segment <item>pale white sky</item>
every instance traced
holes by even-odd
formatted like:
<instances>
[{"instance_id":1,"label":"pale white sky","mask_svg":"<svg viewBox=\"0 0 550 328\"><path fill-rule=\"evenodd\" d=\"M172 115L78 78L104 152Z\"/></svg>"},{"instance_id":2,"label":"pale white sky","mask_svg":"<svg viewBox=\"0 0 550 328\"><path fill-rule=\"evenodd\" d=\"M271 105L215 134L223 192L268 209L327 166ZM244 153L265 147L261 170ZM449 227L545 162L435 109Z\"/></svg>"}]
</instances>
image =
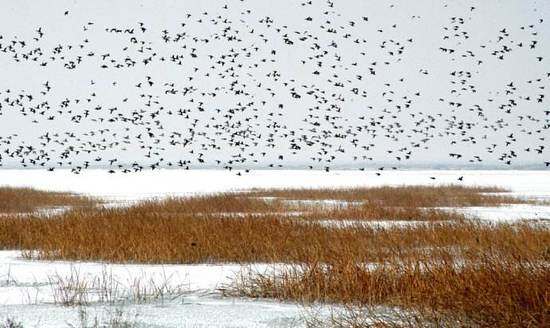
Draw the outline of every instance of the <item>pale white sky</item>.
<instances>
[{"instance_id":1,"label":"pale white sky","mask_svg":"<svg viewBox=\"0 0 550 328\"><path fill-rule=\"evenodd\" d=\"M546 96L550 83L550 4L546 1L524 0L446 1L427 0L411 1L316 1L302 7L303 1L228 0L224 1L5 1L0 4L0 104L0 149L4 166L28 165L31 158L50 166L59 162L65 165L109 165L109 159L117 158L120 163L142 163L189 161L192 166L211 166L246 157L238 166L253 167L270 165L367 166L377 162L406 165L469 165L500 164L509 159L515 164L542 164L550 159L548 149L534 150L548 143L550 106ZM463 155L460 159L449 158L449 152ZM170 143L192 138L186 145ZM35 147L24 155L27 144ZM121 29L123 33L109 33L111 29ZM46 80L52 89L44 93ZM409 161L402 160L411 151ZM135 60L135 67L125 66ZM292 98L293 91L302 97ZM181 109L185 115L175 115Z\"/></svg>"}]
</instances>

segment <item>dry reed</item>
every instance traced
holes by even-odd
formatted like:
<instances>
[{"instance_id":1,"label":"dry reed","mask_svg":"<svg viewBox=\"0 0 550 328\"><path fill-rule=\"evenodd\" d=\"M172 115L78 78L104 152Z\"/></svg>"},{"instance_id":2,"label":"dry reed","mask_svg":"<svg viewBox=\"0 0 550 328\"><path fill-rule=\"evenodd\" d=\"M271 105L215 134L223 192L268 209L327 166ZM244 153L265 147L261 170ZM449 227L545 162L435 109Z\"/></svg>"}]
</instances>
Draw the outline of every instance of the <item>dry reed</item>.
<instances>
[{"instance_id":1,"label":"dry reed","mask_svg":"<svg viewBox=\"0 0 550 328\"><path fill-rule=\"evenodd\" d=\"M527 201L504 195L507 190L499 187L471 187L456 185L442 185L440 186L392 186L322 189L256 189L251 192L251 196L262 197L276 197L284 199L298 199L321 200L325 199L349 201L363 201L381 204L385 206L416 207L426 207L487 206L508 203L521 203Z\"/></svg>"},{"instance_id":2,"label":"dry reed","mask_svg":"<svg viewBox=\"0 0 550 328\"><path fill-rule=\"evenodd\" d=\"M512 232L520 228L493 227L486 224L462 221L451 223L428 223L403 227L399 226L384 229L374 226L349 227L338 229L322 226L314 223L306 224L300 219L282 219L276 216L241 216L237 219L213 216L191 217L166 217L158 214L142 212L135 213L130 209L104 209L92 211L73 211L45 220L29 218L5 218L0 220L0 247L15 249L33 249L39 258L83 260L98 260L114 262L174 263L229 262L306 262L312 260L328 261L334 258L347 258L362 262L376 262L385 261L389 258L406 258L410 249L415 248L431 249L430 253L437 252L439 248L452 247L456 245L483 246L506 252L510 243L523 243L523 249L536 246L532 243L546 237L546 244L550 244L547 230L522 228L519 232ZM520 235L521 231L525 236L521 238L503 238L509 235Z\"/></svg>"},{"instance_id":3,"label":"dry reed","mask_svg":"<svg viewBox=\"0 0 550 328\"><path fill-rule=\"evenodd\" d=\"M455 227L414 229L425 234L414 241L394 246L393 251L402 252L398 257L388 257L381 262L368 264L344 255L327 261L312 261L299 265L274 270L268 274L262 273L246 272L223 291L229 295L269 298L298 301L306 303L318 302L339 303L366 308L383 305L410 311L417 324L454 323L449 326L516 327L542 327L550 324L550 271L548 265L550 258L550 233L547 227L524 224L489 226L472 223L462 223ZM453 247L442 247L440 241L448 239L449 233L458 234ZM359 324L359 316L347 322L347 326L366 327L371 325ZM426 253L426 245L433 245ZM469 238L462 233L473 233ZM425 245L417 245L421 239Z\"/></svg>"},{"instance_id":4,"label":"dry reed","mask_svg":"<svg viewBox=\"0 0 550 328\"><path fill-rule=\"evenodd\" d=\"M59 192L43 191L30 188L22 188L0 187L0 213L28 213L44 207L59 207L63 206L80 207L88 207L93 206L99 201L92 198L66 192Z\"/></svg>"}]
</instances>

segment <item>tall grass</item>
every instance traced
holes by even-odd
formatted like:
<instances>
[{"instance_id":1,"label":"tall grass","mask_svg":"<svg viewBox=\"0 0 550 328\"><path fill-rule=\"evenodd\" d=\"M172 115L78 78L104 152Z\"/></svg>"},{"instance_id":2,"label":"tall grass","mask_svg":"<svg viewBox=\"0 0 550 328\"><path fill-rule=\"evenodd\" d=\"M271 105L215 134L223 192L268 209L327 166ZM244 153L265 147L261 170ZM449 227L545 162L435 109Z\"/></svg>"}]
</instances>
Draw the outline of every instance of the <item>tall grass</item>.
<instances>
[{"instance_id":1,"label":"tall grass","mask_svg":"<svg viewBox=\"0 0 550 328\"><path fill-rule=\"evenodd\" d=\"M395 245L392 250L402 253L395 257L388 257L378 263L364 263L344 254L326 261L313 260L302 264L262 273L245 272L232 285L224 289L225 294L232 295L299 301L306 303L321 302L345 304L367 309L381 305L412 311L416 324L434 325L500 327L544 327L550 323L550 252L549 243L550 234L548 228L529 225L500 225L492 227L473 225L464 222L457 227L441 227L424 231L424 236L412 243ZM368 322L376 321L378 314L366 311L366 318L357 316L338 318L334 322L346 322L347 326L366 327ZM447 239L449 233L455 234L464 229L472 234L471 238L457 237L452 247L441 247L437 240ZM422 247L416 242L425 238ZM426 245L433 246L426 253ZM424 228L414 229L420 233Z\"/></svg>"},{"instance_id":2,"label":"tall grass","mask_svg":"<svg viewBox=\"0 0 550 328\"><path fill-rule=\"evenodd\" d=\"M496 205L506 203L520 203L526 201L501 194L508 190L497 187L469 187L457 185L443 185L441 186L392 186L320 189L257 189L252 191L251 195L258 197L277 197L285 199L327 199L351 201L362 201L381 204L385 206L418 207L469 206L479 206Z\"/></svg>"},{"instance_id":3,"label":"tall grass","mask_svg":"<svg viewBox=\"0 0 550 328\"><path fill-rule=\"evenodd\" d=\"M35 257L48 259L95 260L115 262L170 263L236 262L302 262L314 259L325 261L335 258L348 258L362 262L374 262L385 261L389 258L406 258L411 248L420 248L429 253L437 253L440 248L452 247L458 244L467 245L473 249L481 246L504 252L512 245L522 244L522 249L539 248L541 238L550 243L546 229L493 226L480 223L461 221L450 223L429 223L404 227L382 228L374 226L349 227L336 229L315 224L306 224L298 219L280 218L276 216L241 216L237 219L212 216L190 217L165 217L156 213L134 212L130 209L103 209L92 211L72 211L47 220L24 218L0 219L0 247L14 249L32 249ZM504 238L505 236L523 236L520 238Z\"/></svg>"},{"instance_id":4,"label":"tall grass","mask_svg":"<svg viewBox=\"0 0 550 328\"><path fill-rule=\"evenodd\" d=\"M91 198L71 193L63 192L42 191L30 188L22 188L0 187L0 213L26 213L35 211L37 209L45 207L67 206L76 207L89 207L95 205L98 201Z\"/></svg>"},{"instance_id":5,"label":"tall grass","mask_svg":"<svg viewBox=\"0 0 550 328\"><path fill-rule=\"evenodd\" d=\"M128 209L133 213L138 213L142 212L155 213L188 214L194 215L199 214L226 213L256 213L283 212L293 208L289 205L285 204L279 200L266 200L250 197L245 193L219 193L217 194L203 195L188 197L174 197L157 200L147 200L139 203Z\"/></svg>"},{"instance_id":6,"label":"tall grass","mask_svg":"<svg viewBox=\"0 0 550 328\"><path fill-rule=\"evenodd\" d=\"M394 266L386 265L373 269L366 268L357 263L336 263L324 266L314 263L310 263L299 269L291 269L268 276L259 274L246 277L236 284L237 294L242 296L275 298L281 300L296 300L308 303L321 301L360 305L364 307L382 305L414 311L424 315L428 314L451 321L461 322L490 327L522 327L526 326L541 327L546 326L550 319L549 304L550 273L547 264L539 262L517 262L494 258L484 258L483 260L458 266L452 263L435 263L426 260Z\"/></svg>"}]
</instances>

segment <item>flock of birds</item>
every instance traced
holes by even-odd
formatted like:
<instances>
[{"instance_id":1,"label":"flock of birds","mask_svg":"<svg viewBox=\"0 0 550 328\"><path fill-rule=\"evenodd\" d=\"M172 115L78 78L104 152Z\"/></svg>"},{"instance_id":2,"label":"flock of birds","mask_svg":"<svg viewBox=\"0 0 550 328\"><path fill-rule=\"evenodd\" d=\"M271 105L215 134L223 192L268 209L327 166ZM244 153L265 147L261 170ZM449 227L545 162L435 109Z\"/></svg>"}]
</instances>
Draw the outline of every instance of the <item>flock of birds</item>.
<instances>
[{"instance_id":1,"label":"flock of birds","mask_svg":"<svg viewBox=\"0 0 550 328\"><path fill-rule=\"evenodd\" d=\"M428 61L412 64L426 44L406 26L432 18L412 15L406 20L389 17L379 20L362 13L352 18L338 12L338 2L322 0L303 1L290 11L305 14L295 23L257 14L242 0L219 4L215 11L181 13L181 18L165 30L141 21L125 26L103 26L91 20L74 27L81 39L68 41L48 33L48 26L36 26L33 36L26 38L0 33L0 63L64 73L57 82L55 74L36 87L0 89L0 150L0 165L53 169L69 167L75 173L94 167L105 167L111 172L134 172L165 167L217 167L243 174L255 167L279 168L299 165L327 171L338 165L348 165L364 170L375 165L377 175L430 155L452 161L459 165L477 165L489 159L507 167L528 156L544 167L549 167L550 108L546 94L550 81L550 65L540 50L543 39L538 29L544 22L543 16L523 26L501 26L484 44L479 42L469 24L479 9L471 5L460 15L449 16L446 25L440 27L437 47L433 49L444 73L430 79L435 74ZM532 78L501 82L487 89L478 72L500 66L504 69L518 64L513 57L518 53L536 69ZM67 9L55 19L70 19L73 13ZM22 132L11 132L11 122L19 122ZM443 92L439 94L421 88L422 84ZM71 88L72 77L78 87Z\"/></svg>"}]
</instances>

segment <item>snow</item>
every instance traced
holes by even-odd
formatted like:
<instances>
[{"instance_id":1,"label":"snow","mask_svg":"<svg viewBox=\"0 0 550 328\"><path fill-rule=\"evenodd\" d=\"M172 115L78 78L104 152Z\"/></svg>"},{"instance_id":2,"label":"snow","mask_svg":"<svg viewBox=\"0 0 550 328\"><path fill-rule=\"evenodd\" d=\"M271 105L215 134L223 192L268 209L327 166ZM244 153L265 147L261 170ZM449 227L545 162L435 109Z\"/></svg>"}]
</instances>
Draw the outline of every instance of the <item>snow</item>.
<instances>
[{"instance_id":1,"label":"snow","mask_svg":"<svg viewBox=\"0 0 550 328\"><path fill-rule=\"evenodd\" d=\"M233 172L218 170L176 170L162 169L151 171L145 171L138 174L109 173L105 170L88 170L76 175L67 170L57 170L51 173L44 170L0 170L0 185L11 186L27 186L45 190L70 191L96 196L106 197L113 200L135 200L155 197L244 190L254 188L293 188L379 186L460 184L467 186L498 186L510 189L517 195L523 195L532 198L550 198L550 171L523 171L511 170L507 171L469 170L401 170L385 172L380 176L376 176L374 171L338 170L329 172L305 170L254 170L239 177ZM459 176L464 176L463 183L457 180ZM435 180L429 179L436 176Z\"/></svg>"},{"instance_id":2,"label":"snow","mask_svg":"<svg viewBox=\"0 0 550 328\"><path fill-rule=\"evenodd\" d=\"M305 199L303 200L284 200L285 203L292 205L309 205L320 206L333 207L337 208L340 207L344 207L364 204L360 201L353 201L337 200L331 199L313 200L309 200Z\"/></svg>"},{"instance_id":3,"label":"snow","mask_svg":"<svg viewBox=\"0 0 550 328\"><path fill-rule=\"evenodd\" d=\"M346 228L350 227L355 228L367 227L382 228L403 227L421 225L430 223L430 221L403 220L355 220L351 219L341 220L332 220L328 219L326 220L320 220L312 221L313 223L318 224L325 227L342 228Z\"/></svg>"},{"instance_id":4,"label":"snow","mask_svg":"<svg viewBox=\"0 0 550 328\"><path fill-rule=\"evenodd\" d=\"M169 295L146 302L137 302L132 299L109 302L99 302L94 292L98 291L90 287L89 305L85 307L90 319L99 318L107 321L116 310L121 310L127 319L148 326L153 324L157 327L239 327L246 326L261 327L300 326L304 308L296 304L235 298L223 298L217 290L226 284L242 270L251 270L264 272L273 268L272 264L255 264L247 267L236 264L162 265L107 264L103 263L55 261L35 261L23 259L20 251L0 251L0 319L8 317L22 321L26 326L54 327L67 326L68 322L75 324L79 323L78 308L55 304L54 288L57 281L77 276L79 282L105 281L117 283L117 293L121 295L131 295L136 281L140 282L142 286L155 284L157 286L166 285L170 286L170 290L183 289L183 294Z\"/></svg>"},{"instance_id":5,"label":"snow","mask_svg":"<svg viewBox=\"0 0 550 328\"><path fill-rule=\"evenodd\" d=\"M550 220L550 206L544 206L525 204L511 204L497 207L475 207L455 208L451 209L466 215L466 217L477 218L484 220L497 221L535 220Z\"/></svg>"},{"instance_id":6,"label":"snow","mask_svg":"<svg viewBox=\"0 0 550 328\"><path fill-rule=\"evenodd\" d=\"M84 308L88 314L90 324L96 318L102 323L109 322L119 309L123 313L123 318L139 327L295 327L305 327L302 317L302 309L295 305L264 301L260 302L241 299L229 300L210 297L190 298L181 303L157 304L139 304L119 307L89 306ZM10 317L22 322L25 327L40 327L49 328L68 327L68 323L79 328L79 308L57 306L44 304L42 305L0 307L0 317Z\"/></svg>"}]
</instances>

